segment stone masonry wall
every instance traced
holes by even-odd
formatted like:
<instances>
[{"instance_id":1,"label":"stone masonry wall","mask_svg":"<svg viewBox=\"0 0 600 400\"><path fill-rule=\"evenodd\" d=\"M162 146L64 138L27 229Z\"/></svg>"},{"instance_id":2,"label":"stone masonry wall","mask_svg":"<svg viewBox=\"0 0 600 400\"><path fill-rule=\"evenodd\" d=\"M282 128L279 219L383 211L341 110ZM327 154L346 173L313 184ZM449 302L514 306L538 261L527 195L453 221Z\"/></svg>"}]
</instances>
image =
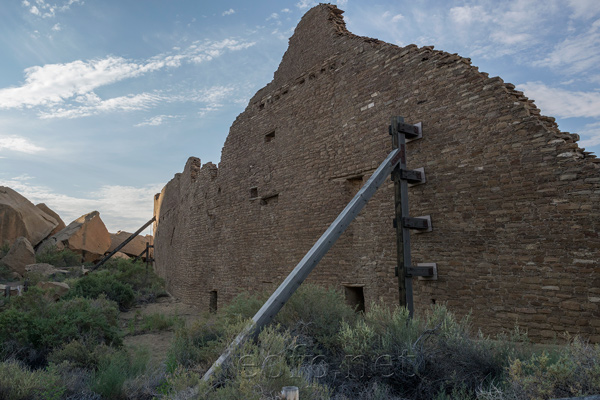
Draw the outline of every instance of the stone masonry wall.
<instances>
[{"instance_id":1,"label":"stone masonry wall","mask_svg":"<svg viewBox=\"0 0 600 400\"><path fill-rule=\"evenodd\" d=\"M424 311L431 303L445 303L460 316L471 311L474 324L488 334L520 324L535 341L549 340L566 331L600 341L600 161L576 146L577 135L560 132L552 118L542 116L532 101L497 77L492 78L470 65L470 60L428 47L400 47L349 33L336 6L320 5L310 10L299 23L272 82L258 92L231 126L219 166L192 158L156 198L155 250L156 268L174 295L208 310L212 301L221 306L242 291L257 292L278 286L392 149L388 126L391 116L404 116L409 123L423 122L424 138L407 144L408 168L424 167L428 183L409 189L411 216L431 215L434 231L412 237L413 262L437 262L438 281L414 281L416 313ZM393 183L388 179L308 279L338 288L349 286L363 287L366 302L398 303L395 238L393 226Z\"/></svg>"}]
</instances>

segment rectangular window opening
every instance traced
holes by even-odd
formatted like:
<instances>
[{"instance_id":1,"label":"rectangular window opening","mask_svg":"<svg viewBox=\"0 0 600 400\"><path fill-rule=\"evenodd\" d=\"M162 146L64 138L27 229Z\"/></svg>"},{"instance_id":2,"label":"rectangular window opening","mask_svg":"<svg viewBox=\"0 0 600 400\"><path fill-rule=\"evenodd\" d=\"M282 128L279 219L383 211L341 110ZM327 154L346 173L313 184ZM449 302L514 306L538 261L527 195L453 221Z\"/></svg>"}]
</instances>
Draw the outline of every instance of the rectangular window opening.
<instances>
[{"instance_id":1,"label":"rectangular window opening","mask_svg":"<svg viewBox=\"0 0 600 400\"><path fill-rule=\"evenodd\" d=\"M346 303L350 306L357 312L364 312L365 310L364 288L361 286L344 286L344 290Z\"/></svg>"},{"instance_id":2,"label":"rectangular window opening","mask_svg":"<svg viewBox=\"0 0 600 400\"><path fill-rule=\"evenodd\" d=\"M264 141L265 143L269 142L274 139L275 135L275 131L272 131L264 135Z\"/></svg>"},{"instance_id":3,"label":"rectangular window opening","mask_svg":"<svg viewBox=\"0 0 600 400\"><path fill-rule=\"evenodd\" d=\"M258 198L258 187L254 187L250 188L250 198L253 199Z\"/></svg>"},{"instance_id":4,"label":"rectangular window opening","mask_svg":"<svg viewBox=\"0 0 600 400\"><path fill-rule=\"evenodd\" d=\"M358 175L360 176L354 176L346 179L347 183L348 190L352 196L356 195L363 185L363 175Z\"/></svg>"},{"instance_id":5,"label":"rectangular window opening","mask_svg":"<svg viewBox=\"0 0 600 400\"><path fill-rule=\"evenodd\" d=\"M218 312L217 311L217 308L218 294L216 290L210 292L209 311L209 312L214 313Z\"/></svg>"}]
</instances>

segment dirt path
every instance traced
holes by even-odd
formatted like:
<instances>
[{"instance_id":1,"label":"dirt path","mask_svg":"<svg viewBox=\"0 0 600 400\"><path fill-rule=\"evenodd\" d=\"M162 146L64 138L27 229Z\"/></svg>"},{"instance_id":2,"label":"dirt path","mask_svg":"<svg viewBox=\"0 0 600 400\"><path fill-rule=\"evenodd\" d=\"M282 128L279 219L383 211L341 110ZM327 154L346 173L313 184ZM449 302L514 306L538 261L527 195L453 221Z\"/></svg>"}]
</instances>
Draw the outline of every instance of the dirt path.
<instances>
[{"instance_id":1,"label":"dirt path","mask_svg":"<svg viewBox=\"0 0 600 400\"><path fill-rule=\"evenodd\" d=\"M120 314L120 325L123 331L126 335L123 340L125 345L129 347L137 347L142 346L150 349L150 364L157 365L165 361L168 350L175 334L174 328L162 331L146 333L138 333L141 319L146 315L161 314L168 317L175 316L184 320L187 326L197 320L202 313L194 306L187 305L172 297L163 297L158 299L156 303L151 303L137 306L126 312ZM135 333L130 333L135 326Z\"/></svg>"}]
</instances>

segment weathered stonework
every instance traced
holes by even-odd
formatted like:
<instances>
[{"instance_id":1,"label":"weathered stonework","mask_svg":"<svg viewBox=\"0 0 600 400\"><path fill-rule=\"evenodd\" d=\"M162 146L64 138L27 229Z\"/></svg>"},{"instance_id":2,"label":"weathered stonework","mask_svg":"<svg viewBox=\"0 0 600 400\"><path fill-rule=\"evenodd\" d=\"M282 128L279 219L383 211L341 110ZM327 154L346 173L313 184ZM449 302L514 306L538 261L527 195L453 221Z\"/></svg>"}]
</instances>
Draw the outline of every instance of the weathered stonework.
<instances>
[{"instance_id":1,"label":"weathered stonework","mask_svg":"<svg viewBox=\"0 0 600 400\"><path fill-rule=\"evenodd\" d=\"M437 262L438 281L414 281L416 313L432 304L445 302L457 314L471 313L476 326L489 333L512 328L516 322L527 329L534 340L548 340L565 331L581 334L600 343L600 161L576 146L577 135L560 132L553 118L541 116L534 103L511 85L482 73L467 59L427 47L407 46L402 48L373 39L355 36L347 31L339 9L328 4L312 8L300 22L272 82L258 92L232 125L219 166L192 158L155 199L155 267L174 295L208 310L217 295L219 306L241 292L266 290L278 286L392 149L387 127L391 116L404 116L409 123L424 122L424 139L408 143L408 168L425 167L427 184L409 189L411 216L431 215L434 231L412 237L413 262ZM338 287L355 285L363 288L365 300L397 303L395 232L393 228L393 183L387 181L310 276L308 280Z\"/></svg>"}]
</instances>

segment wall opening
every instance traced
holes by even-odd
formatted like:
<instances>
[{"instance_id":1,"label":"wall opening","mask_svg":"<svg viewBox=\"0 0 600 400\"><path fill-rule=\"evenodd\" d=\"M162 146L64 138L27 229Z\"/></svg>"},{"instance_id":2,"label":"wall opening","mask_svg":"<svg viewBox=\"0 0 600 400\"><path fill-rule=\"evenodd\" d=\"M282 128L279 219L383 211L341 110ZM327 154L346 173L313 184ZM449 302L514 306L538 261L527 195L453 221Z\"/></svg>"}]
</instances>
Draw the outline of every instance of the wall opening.
<instances>
[{"instance_id":1,"label":"wall opening","mask_svg":"<svg viewBox=\"0 0 600 400\"><path fill-rule=\"evenodd\" d=\"M272 131L264 135L264 141L265 143L269 142L274 139L275 135L275 131Z\"/></svg>"},{"instance_id":2,"label":"wall opening","mask_svg":"<svg viewBox=\"0 0 600 400\"><path fill-rule=\"evenodd\" d=\"M353 308L357 312L364 312L365 310L364 290L363 286L344 286L345 298L347 304Z\"/></svg>"},{"instance_id":3,"label":"wall opening","mask_svg":"<svg viewBox=\"0 0 600 400\"><path fill-rule=\"evenodd\" d=\"M217 308L218 294L216 290L210 292L209 311L209 312L214 313L218 312L217 311Z\"/></svg>"},{"instance_id":4,"label":"wall opening","mask_svg":"<svg viewBox=\"0 0 600 400\"><path fill-rule=\"evenodd\" d=\"M346 180L347 184L347 188L351 196L354 197L362 187L363 185L363 175L358 175L360 176L355 176L347 178Z\"/></svg>"},{"instance_id":5,"label":"wall opening","mask_svg":"<svg viewBox=\"0 0 600 400\"><path fill-rule=\"evenodd\" d=\"M250 198L253 199L258 198L258 187L254 187L250 188Z\"/></svg>"}]
</instances>

